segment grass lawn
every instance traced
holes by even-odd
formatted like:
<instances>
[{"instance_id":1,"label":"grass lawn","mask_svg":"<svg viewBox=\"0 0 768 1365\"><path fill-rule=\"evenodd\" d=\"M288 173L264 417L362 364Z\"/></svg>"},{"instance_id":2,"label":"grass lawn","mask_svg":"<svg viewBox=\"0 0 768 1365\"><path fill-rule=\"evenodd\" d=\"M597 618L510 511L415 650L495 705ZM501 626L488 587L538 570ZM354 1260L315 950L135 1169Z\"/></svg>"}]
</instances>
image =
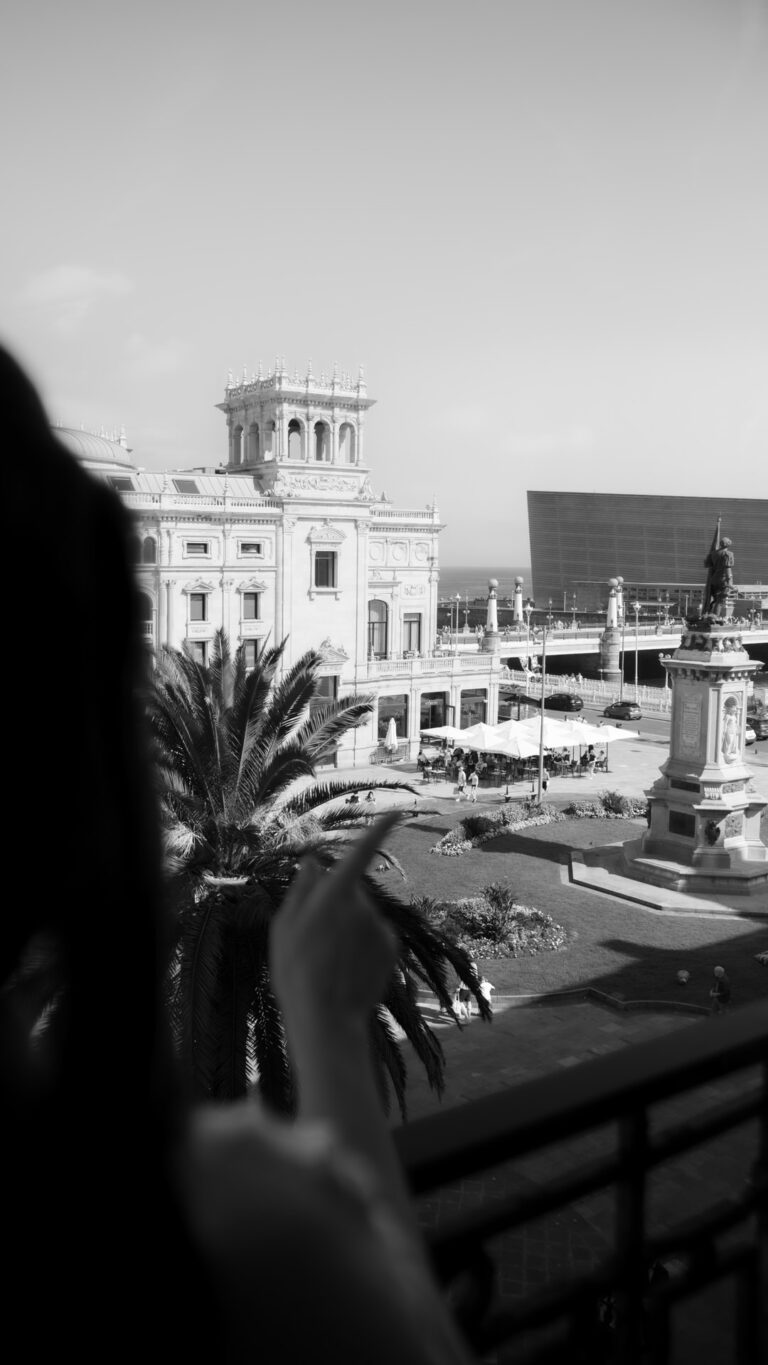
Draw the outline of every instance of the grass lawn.
<instances>
[{"instance_id":1,"label":"grass lawn","mask_svg":"<svg viewBox=\"0 0 768 1365\"><path fill-rule=\"evenodd\" d=\"M635 838L645 827L645 820L570 820L503 835L457 858L430 854L429 849L458 822L454 804L445 802L445 812L426 814L393 832L387 843L402 865L408 880L396 887L401 896L420 895L446 900L475 895L491 882L504 881L512 887L516 901L547 912L567 930L567 944L563 949L530 957L479 962L500 995L549 992L591 986L625 1000L680 1000L706 1006L715 964L723 965L730 976L734 1006L768 997L768 968L757 963L754 955L768 948L768 921L662 914L620 902L570 884L567 877L568 851ZM692 973L687 987L679 986L675 978L680 967ZM385 874L389 882L400 880L392 869Z\"/></svg>"}]
</instances>

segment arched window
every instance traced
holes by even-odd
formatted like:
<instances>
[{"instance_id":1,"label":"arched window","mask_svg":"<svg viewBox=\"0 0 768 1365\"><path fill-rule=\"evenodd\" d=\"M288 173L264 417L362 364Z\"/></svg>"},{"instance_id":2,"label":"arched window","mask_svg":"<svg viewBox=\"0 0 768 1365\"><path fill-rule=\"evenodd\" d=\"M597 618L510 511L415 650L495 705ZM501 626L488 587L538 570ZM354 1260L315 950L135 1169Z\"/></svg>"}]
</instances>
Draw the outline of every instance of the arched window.
<instances>
[{"instance_id":1,"label":"arched window","mask_svg":"<svg viewBox=\"0 0 768 1365\"><path fill-rule=\"evenodd\" d=\"M315 444L314 449L314 457L316 461L324 462L328 462L330 458L330 452L329 429L327 424L321 421L315 422L314 431Z\"/></svg>"},{"instance_id":2,"label":"arched window","mask_svg":"<svg viewBox=\"0 0 768 1365\"><path fill-rule=\"evenodd\" d=\"M237 425L233 430L232 437L232 463L237 465L241 463L242 457L242 435L243 429L241 425Z\"/></svg>"},{"instance_id":3,"label":"arched window","mask_svg":"<svg viewBox=\"0 0 768 1365\"><path fill-rule=\"evenodd\" d=\"M247 457L248 463L253 463L259 461L260 453L259 428L257 422L252 422L248 430Z\"/></svg>"},{"instance_id":4,"label":"arched window","mask_svg":"<svg viewBox=\"0 0 768 1365\"><path fill-rule=\"evenodd\" d=\"M288 458L292 460L301 460L303 457L303 430L302 425L298 419L292 418L288 425Z\"/></svg>"},{"instance_id":5,"label":"arched window","mask_svg":"<svg viewBox=\"0 0 768 1365\"><path fill-rule=\"evenodd\" d=\"M388 608L386 602L374 599L368 603L368 657L382 659L387 657L388 638Z\"/></svg>"},{"instance_id":6,"label":"arched window","mask_svg":"<svg viewBox=\"0 0 768 1365\"><path fill-rule=\"evenodd\" d=\"M142 545L141 561L145 564L152 564L156 563L157 557L157 548L155 538L151 536L146 536Z\"/></svg>"},{"instance_id":7,"label":"arched window","mask_svg":"<svg viewBox=\"0 0 768 1365\"><path fill-rule=\"evenodd\" d=\"M343 423L339 430L339 462L354 465L356 456L355 429L351 423Z\"/></svg>"},{"instance_id":8,"label":"arched window","mask_svg":"<svg viewBox=\"0 0 768 1365\"><path fill-rule=\"evenodd\" d=\"M274 420L264 423L263 434L263 445L264 443L263 458L266 460L274 459L275 454L276 434L276 424Z\"/></svg>"}]
</instances>

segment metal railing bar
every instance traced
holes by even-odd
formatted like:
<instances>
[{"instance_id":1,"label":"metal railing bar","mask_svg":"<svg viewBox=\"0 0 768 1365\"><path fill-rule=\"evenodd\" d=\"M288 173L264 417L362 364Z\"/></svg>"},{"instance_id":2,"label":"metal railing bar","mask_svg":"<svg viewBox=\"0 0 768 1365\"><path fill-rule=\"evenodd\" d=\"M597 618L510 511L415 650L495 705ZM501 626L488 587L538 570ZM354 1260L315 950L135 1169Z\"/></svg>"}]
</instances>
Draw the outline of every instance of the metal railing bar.
<instances>
[{"instance_id":1,"label":"metal railing bar","mask_svg":"<svg viewBox=\"0 0 768 1365\"><path fill-rule=\"evenodd\" d=\"M646 1109L641 1109L619 1121L620 1150L627 1173L619 1182L616 1201L616 1245L619 1260L626 1269L620 1285L617 1301L617 1341L620 1353L632 1365L639 1365L642 1336L643 1296L647 1288L647 1273L644 1262L646 1184L646 1165L648 1157L648 1125Z\"/></svg>"},{"instance_id":2,"label":"metal railing bar","mask_svg":"<svg viewBox=\"0 0 768 1365\"><path fill-rule=\"evenodd\" d=\"M763 1062L768 1044L768 1004L760 1002L694 1028L676 1031L658 1040L637 1044L616 1054L587 1061L553 1077L538 1078L515 1087L406 1124L392 1132L414 1192L424 1192L462 1176L621 1118L625 1114L679 1094L719 1077Z\"/></svg>"}]
</instances>

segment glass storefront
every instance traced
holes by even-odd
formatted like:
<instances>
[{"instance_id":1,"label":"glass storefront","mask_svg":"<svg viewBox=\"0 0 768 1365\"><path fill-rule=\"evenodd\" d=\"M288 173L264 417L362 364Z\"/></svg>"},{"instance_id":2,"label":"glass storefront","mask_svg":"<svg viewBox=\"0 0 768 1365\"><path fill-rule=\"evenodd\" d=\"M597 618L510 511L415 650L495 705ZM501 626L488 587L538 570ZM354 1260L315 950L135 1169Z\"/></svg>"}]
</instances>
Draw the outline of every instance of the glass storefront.
<instances>
[{"instance_id":1,"label":"glass storefront","mask_svg":"<svg viewBox=\"0 0 768 1365\"><path fill-rule=\"evenodd\" d=\"M408 694L398 694L396 695L380 697L378 703L378 711L377 734L379 741L383 741L386 737L390 719L394 716L398 738L405 739L408 734Z\"/></svg>"}]
</instances>

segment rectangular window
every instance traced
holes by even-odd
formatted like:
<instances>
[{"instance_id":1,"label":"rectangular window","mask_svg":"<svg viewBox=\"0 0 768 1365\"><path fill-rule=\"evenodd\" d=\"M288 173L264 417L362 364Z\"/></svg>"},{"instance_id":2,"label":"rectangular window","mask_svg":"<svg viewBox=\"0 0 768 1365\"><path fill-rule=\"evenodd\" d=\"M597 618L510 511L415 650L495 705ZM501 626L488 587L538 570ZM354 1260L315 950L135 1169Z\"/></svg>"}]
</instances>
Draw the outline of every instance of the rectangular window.
<instances>
[{"instance_id":1,"label":"rectangular window","mask_svg":"<svg viewBox=\"0 0 768 1365\"><path fill-rule=\"evenodd\" d=\"M337 675L325 675L318 678L318 686L316 694L310 701L310 712L314 711L337 699L339 679Z\"/></svg>"},{"instance_id":2,"label":"rectangular window","mask_svg":"<svg viewBox=\"0 0 768 1365\"><path fill-rule=\"evenodd\" d=\"M317 550L315 554L314 571L314 584L316 588L337 588L337 553L333 551Z\"/></svg>"},{"instance_id":3,"label":"rectangular window","mask_svg":"<svg viewBox=\"0 0 768 1365\"><path fill-rule=\"evenodd\" d=\"M260 619L260 594L256 592L245 592L243 595L243 603L242 614L244 620L256 620Z\"/></svg>"},{"instance_id":4,"label":"rectangular window","mask_svg":"<svg viewBox=\"0 0 768 1365\"><path fill-rule=\"evenodd\" d=\"M259 557L263 556L263 542L257 541L241 541L239 544L239 552L241 556Z\"/></svg>"},{"instance_id":5,"label":"rectangular window","mask_svg":"<svg viewBox=\"0 0 768 1365\"><path fill-rule=\"evenodd\" d=\"M185 494L198 494L198 487L195 481L191 479L179 478L174 478L172 481L175 489L178 493Z\"/></svg>"},{"instance_id":6,"label":"rectangular window","mask_svg":"<svg viewBox=\"0 0 768 1365\"><path fill-rule=\"evenodd\" d=\"M420 653L421 649L421 614L406 614L403 619L403 648L404 652Z\"/></svg>"},{"instance_id":7,"label":"rectangular window","mask_svg":"<svg viewBox=\"0 0 768 1365\"><path fill-rule=\"evenodd\" d=\"M109 476L107 481L115 491L123 492L134 491L134 484L132 478L125 476Z\"/></svg>"},{"instance_id":8,"label":"rectangular window","mask_svg":"<svg viewBox=\"0 0 768 1365\"><path fill-rule=\"evenodd\" d=\"M190 593L190 621L203 621L207 620L207 593Z\"/></svg>"},{"instance_id":9,"label":"rectangular window","mask_svg":"<svg viewBox=\"0 0 768 1365\"><path fill-rule=\"evenodd\" d=\"M251 670L256 666L259 653L260 641L256 640L245 640L242 644L243 659L246 669Z\"/></svg>"},{"instance_id":10,"label":"rectangular window","mask_svg":"<svg viewBox=\"0 0 768 1365\"><path fill-rule=\"evenodd\" d=\"M191 641L187 643L187 649L190 656L194 662L204 667L207 663L207 651L208 645L206 641Z\"/></svg>"},{"instance_id":11,"label":"rectangular window","mask_svg":"<svg viewBox=\"0 0 768 1365\"><path fill-rule=\"evenodd\" d=\"M210 542L206 541L187 541L185 544L185 551L187 555L206 556L210 555Z\"/></svg>"}]
</instances>

